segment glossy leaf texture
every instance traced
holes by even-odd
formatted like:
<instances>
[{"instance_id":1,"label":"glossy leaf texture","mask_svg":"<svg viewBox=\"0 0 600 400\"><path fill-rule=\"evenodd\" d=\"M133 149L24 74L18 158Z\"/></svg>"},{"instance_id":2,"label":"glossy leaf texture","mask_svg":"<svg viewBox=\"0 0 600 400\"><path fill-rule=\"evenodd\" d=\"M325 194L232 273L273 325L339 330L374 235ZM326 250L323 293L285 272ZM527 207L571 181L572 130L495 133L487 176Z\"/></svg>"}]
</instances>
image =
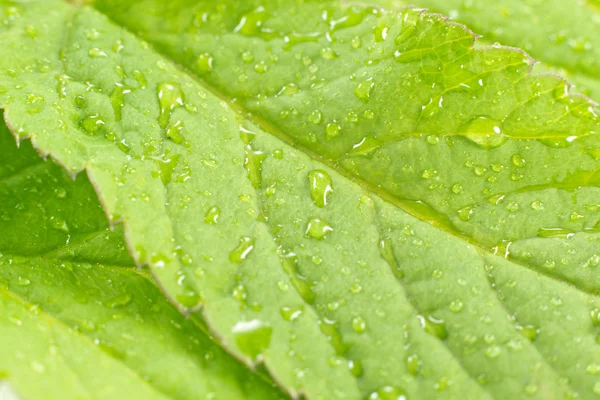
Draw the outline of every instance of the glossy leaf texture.
<instances>
[{"instance_id":1,"label":"glossy leaf texture","mask_svg":"<svg viewBox=\"0 0 600 400\"><path fill-rule=\"evenodd\" d=\"M556 76L530 74L532 61L522 51L501 47L473 49L473 33L443 17L412 9L386 9L318 1L96 1L93 9L47 0L3 7L12 13L0 32L6 57L0 60L0 98L9 127L19 137L29 137L40 153L49 154L73 174L85 168L112 222L123 221L125 238L137 264L148 264L162 287L185 313L200 314L223 346L250 365L261 364L287 392L309 398L532 398L591 397L600 392L599 371L597 266L600 262L598 183L600 143L596 136L600 123L592 102L569 93L567 84Z\"/></svg>"},{"instance_id":2,"label":"glossy leaf texture","mask_svg":"<svg viewBox=\"0 0 600 400\"><path fill-rule=\"evenodd\" d=\"M498 2L483 0L420 0L417 5L451 17L455 20L468 26L482 36L483 41L519 47L525 50L541 63L536 66L536 70L553 72L565 77L576 86L576 90L600 101L600 80L598 72L600 68L600 4L597 0L571 1L552 0L548 1L531 0L525 1L513 0ZM392 7L400 7L413 4L411 2L394 0L369 0L370 3Z\"/></svg>"},{"instance_id":3,"label":"glossy leaf texture","mask_svg":"<svg viewBox=\"0 0 600 400\"><path fill-rule=\"evenodd\" d=\"M18 151L6 126L0 126L0 146L2 153L0 164L0 318L0 395L7 399L75 399L120 398L145 399L192 399L205 398L284 399L285 395L224 352L197 324L181 315L163 296L147 274L136 269L124 245L121 227L110 230L93 189L84 174L73 181L62 168L41 159L28 142L24 142Z\"/></svg>"}]
</instances>

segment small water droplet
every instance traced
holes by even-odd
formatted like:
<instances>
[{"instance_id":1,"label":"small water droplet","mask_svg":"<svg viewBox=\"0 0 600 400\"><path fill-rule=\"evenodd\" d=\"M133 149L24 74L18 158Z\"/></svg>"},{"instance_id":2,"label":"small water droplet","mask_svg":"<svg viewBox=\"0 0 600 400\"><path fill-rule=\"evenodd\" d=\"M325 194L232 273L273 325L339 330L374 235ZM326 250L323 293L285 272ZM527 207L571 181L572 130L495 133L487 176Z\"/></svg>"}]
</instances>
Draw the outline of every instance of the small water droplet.
<instances>
[{"instance_id":1,"label":"small water droplet","mask_svg":"<svg viewBox=\"0 0 600 400\"><path fill-rule=\"evenodd\" d=\"M362 333L366 330L367 326L365 321L362 317L358 316L357 316L353 318L352 322L352 326L353 330L357 333Z\"/></svg>"},{"instance_id":2,"label":"small water droplet","mask_svg":"<svg viewBox=\"0 0 600 400\"><path fill-rule=\"evenodd\" d=\"M531 208L536 211L540 211L545 209L544 205L541 201L537 200L536 200L531 203Z\"/></svg>"},{"instance_id":3,"label":"small water droplet","mask_svg":"<svg viewBox=\"0 0 600 400\"><path fill-rule=\"evenodd\" d=\"M20 286L27 286L31 285L31 281L27 278L20 276L19 276L17 280L17 284Z\"/></svg>"},{"instance_id":4,"label":"small water droplet","mask_svg":"<svg viewBox=\"0 0 600 400\"><path fill-rule=\"evenodd\" d=\"M104 302L105 305L112 308L116 308L123 307L130 303L132 299L131 295L125 293L116 296Z\"/></svg>"},{"instance_id":5,"label":"small water droplet","mask_svg":"<svg viewBox=\"0 0 600 400\"><path fill-rule=\"evenodd\" d=\"M539 328L533 325L524 325L526 326L517 325L516 327L523 335L524 336L531 341L535 340L539 333Z\"/></svg>"},{"instance_id":6,"label":"small water droplet","mask_svg":"<svg viewBox=\"0 0 600 400\"><path fill-rule=\"evenodd\" d=\"M102 50L103 49L95 48L90 48L88 52L89 57L94 58L103 58L108 57L107 53Z\"/></svg>"},{"instance_id":7,"label":"small water droplet","mask_svg":"<svg viewBox=\"0 0 600 400\"><path fill-rule=\"evenodd\" d=\"M461 311L464 307L464 303L460 300L455 300L451 302L449 306L450 311L457 313Z\"/></svg>"},{"instance_id":8,"label":"small water droplet","mask_svg":"<svg viewBox=\"0 0 600 400\"><path fill-rule=\"evenodd\" d=\"M392 386L384 386L369 395L368 400L407 400L407 396L405 394L404 390L398 387Z\"/></svg>"}]
</instances>

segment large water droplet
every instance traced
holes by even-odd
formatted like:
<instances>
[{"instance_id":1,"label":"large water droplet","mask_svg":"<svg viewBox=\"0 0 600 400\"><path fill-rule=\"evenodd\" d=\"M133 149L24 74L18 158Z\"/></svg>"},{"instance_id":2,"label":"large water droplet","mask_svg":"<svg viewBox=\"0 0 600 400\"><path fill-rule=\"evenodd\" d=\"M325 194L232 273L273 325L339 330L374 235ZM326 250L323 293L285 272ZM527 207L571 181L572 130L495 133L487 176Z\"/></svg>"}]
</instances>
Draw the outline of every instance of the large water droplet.
<instances>
[{"instance_id":1,"label":"large water droplet","mask_svg":"<svg viewBox=\"0 0 600 400\"><path fill-rule=\"evenodd\" d=\"M368 78L358 84L353 93L362 101L366 103L369 101L371 94L375 84L372 78Z\"/></svg>"},{"instance_id":2,"label":"large water droplet","mask_svg":"<svg viewBox=\"0 0 600 400\"><path fill-rule=\"evenodd\" d=\"M89 135L95 135L102 131L105 124L105 122L100 116L96 114L97 115L90 115L82 119L79 124L82 129Z\"/></svg>"},{"instance_id":3,"label":"large water droplet","mask_svg":"<svg viewBox=\"0 0 600 400\"><path fill-rule=\"evenodd\" d=\"M272 334L272 328L263 322L257 319L253 319L249 321L240 321L233 327L232 331L235 336L237 345L240 350L254 360L260 359L263 352L269 347Z\"/></svg>"},{"instance_id":4,"label":"large water droplet","mask_svg":"<svg viewBox=\"0 0 600 400\"><path fill-rule=\"evenodd\" d=\"M199 71L203 73L212 71L214 59L212 55L208 53L203 53L198 56L196 64Z\"/></svg>"},{"instance_id":5,"label":"large water droplet","mask_svg":"<svg viewBox=\"0 0 600 400\"><path fill-rule=\"evenodd\" d=\"M213 206L206 212L204 222L210 224L215 224L217 223L220 216L221 211L219 207L217 206Z\"/></svg>"},{"instance_id":6,"label":"large water droplet","mask_svg":"<svg viewBox=\"0 0 600 400\"><path fill-rule=\"evenodd\" d=\"M124 95L132 92L130 89L121 84L116 84L115 88L110 96L111 103L115 114L115 119L118 123L122 118L122 110L124 106Z\"/></svg>"},{"instance_id":7,"label":"large water droplet","mask_svg":"<svg viewBox=\"0 0 600 400\"><path fill-rule=\"evenodd\" d=\"M328 234L334 230L326 221L316 218L312 218L308 223L305 234L311 238L318 240L324 240Z\"/></svg>"},{"instance_id":8,"label":"large water droplet","mask_svg":"<svg viewBox=\"0 0 600 400\"><path fill-rule=\"evenodd\" d=\"M342 356L345 354L349 346L344 342L337 323L332 320L324 319L319 321L319 327L321 331L327 338L330 343L333 347L337 355Z\"/></svg>"},{"instance_id":9,"label":"large water droplet","mask_svg":"<svg viewBox=\"0 0 600 400\"><path fill-rule=\"evenodd\" d=\"M159 124L162 129L166 129L170 121L172 112L178 107L182 107L184 104L184 94L179 84L166 82L158 85L158 95L160 107L160 114L158 120Z\"/></svg>"},{"instance_id":10,"label":"large water droplet","mask_svg":"<svg viewBox=\"0 0 600 400\"><path fill-rule=\"evenodd\" d=\"M379 239L379 247L380 253L382 257L390 267L395 276L400 279L404 277L404 272L400 268L394 253L394 251L391 238L386 236Z\"/></svg>"},{"instance_id":11,"label":"large water droplet","mask_svg":"<svg viewBox=\"0 0 600 400\"><path fill-rule=\"evenodd\" d=\"M238 246L230 252L229 258L231 262L240 263L250 254L254 247L255 239L248 237L242 237L239 242Z\"/></svg>"},{"instance_id":12,"label":"large water droplet","mask_svg":"<svg viewBox=\"0 0 600 400\"><path fill-rule=\"evenodd\" d=\"M328 196L333 192L332 180L328 173L322 170L313 170L308 174L310 194L312 199L317 206L322 208L327 205Z\"/></svg>"},{"instance_id":13,"label":"large water droplet","mask_svg":"<svg viewBox=\"0 0 600 400\"><path fill-rule=\"evenodd\" d=\"M298 306L288 307L281 307L280 312L284 320L289 321L293 321L300 317L302 314L304 309L302 305Z\"/></svg>"},{"instance_id":14,"label":"large water droplet","mask_svg":"<svg viewBox=\"0 0 600 400\"><path fill-rule=\"evenodd\" d=\"M418 319L422 328L428 333L433 335L443 340L448 337L448 333L446 329L445 324L443 320L437 319L431 316L423 317L425 316L417 315Z\"/></svg>"},{"instance_id":15,"label":"large water droplet","mask_svg":"<svg viewBox=\"0 0 600 400\"><path fill-rule=\"evenodd\" d=\"M485 116L480 116L470 121L461 128L460 129L460 133L471 141L484 148L495 148L500 146L507 141L507 137L502 132L502 126L500 122Z\"/></svg>"}]
</instances>

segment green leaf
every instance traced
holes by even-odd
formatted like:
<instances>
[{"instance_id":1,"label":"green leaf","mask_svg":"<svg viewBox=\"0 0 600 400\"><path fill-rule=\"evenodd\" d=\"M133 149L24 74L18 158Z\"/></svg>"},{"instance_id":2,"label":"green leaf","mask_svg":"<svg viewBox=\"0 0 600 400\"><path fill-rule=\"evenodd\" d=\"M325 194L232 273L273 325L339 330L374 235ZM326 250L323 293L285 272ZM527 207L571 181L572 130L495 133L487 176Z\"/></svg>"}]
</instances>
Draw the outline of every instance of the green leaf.
<instances>
[{"instance_id":1,"label":"green leaf","mask_svg":"<svg viewBox=\"0 0 600 400\"><path fill-rule=\"evenodd\" d=\"M26 141L18 152L6 126L0 126L0 145L3 157L0 163L0 316L0 394L4 390L26 399L116 398L157 399L236 398L258 399L285 398L281 394L229 356L192 321L185 318L170 305L146 273L132 268L133 263L125 248L121 229L109 230L92 186L84 176L78 176L75 182L59 167L48 161L43 162Z\"/></svg>"},{"instance_id":2,"label":"green leaf","mask_svg":"<svg viewBox=\"0 0 600 400\"><path fill-rule=\"evenodd\" d=\"M157 280L185 312L199 312L225 348L251 365L261 362L279 384L294 395L302 393L309 398L453 398L590 397L600 390L595 376L600 358L597 321L598 293L596 265L600 263L598 187L599 121L589 100L569 94L567 84L555 76L530 74L531 60L519 50L498 47L473 50L473 34L441 17L410 9L389 11L361 6L349 7L330 2L97 1L94 9L49 0L18 5L0 34L6 56L0 60L1 99L9 126L19 137L30 137L39 152L48 153L72 173L85 169L113 223L122 220L127 243L137 263L150 265Z\"/></svg>"},{"instance_id":3,"label":"green leaf","mask_svg":"<svg viewBox=\"0 0 600 400\"><path fill-rule=\"evenodd\" d=\"M525 2L517 0L494 2L483 0L466 1L460 0L419 0L418 5L449 16L457 21L465 24L483 36L483 40L489 43L499 42L503 44L522 48L542 63L534 67L538 71L547 71L557 73L567 77L571 83L575 84L577 91L590 96L596 100L600 99L600 79L598 75L600 68L600 2L593 0L570 2L558 0ZM391 6L411 5L410 2L394 0L370 0L369 3Z\"/></svg>"}]
</instances>

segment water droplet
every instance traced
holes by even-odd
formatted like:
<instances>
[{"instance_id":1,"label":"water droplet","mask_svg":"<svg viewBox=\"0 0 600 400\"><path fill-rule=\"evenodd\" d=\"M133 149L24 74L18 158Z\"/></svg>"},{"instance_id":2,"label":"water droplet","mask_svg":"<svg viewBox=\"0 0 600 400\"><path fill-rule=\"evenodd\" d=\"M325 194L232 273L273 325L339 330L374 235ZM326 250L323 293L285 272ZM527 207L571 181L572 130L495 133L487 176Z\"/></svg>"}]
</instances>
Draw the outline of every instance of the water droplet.
<instances>
[{"instance_id":1,"label":"water droplet","mask_svg":"<svg viewBox=\"0 0 600 400\"><path fill-rule=\"evenodd\" d=\"M541 201L537 200L531 203L531 208L536 211L540 211L545 209L544 205Z\"/></svg>"},{"instance_id":2,"label":"water droplet","mask_svg":"<svg viewBox=\"0 0 600 400\"><path fill-rule=\"evenodd\" d=\"M309 186L310 194L313 201L318 207L324 207L327 205L328 197L333 191L332 182L331 178L327 172L320 170L313 170L308 174Z\"/></svg>"},{"instance_id":3,"label":"water droplet","mask_svg":"<svg viewBox=\"0 0 600 400\"><path fill-rule=\"evenodd\" d=\"M407 369L410 374L414 376L418 375L420 371L422 366L422 362L419 357L418 355L414 354L407 356Z\"/></svg>"},{"instance_id":4,"label":"water droplet","mask_svg":"<svg viewBox=\"0 0 600 400\"><path fill-rule=\"evenodd\" d=\"M254 360L259 360L263 352L269 347L272 334L272 328L263 322L257 319L253 319L248 321L241 321L235 324L232 330L235 336L237 345L240 350Z\"/></svg>"},{"instance_id":5,"label":"water droplet","mask_svg":"<svg viewBox=\"0 0 600 400\"><path fill-rule=\"evenodd\" d=\"M466 123L460 130L460 133L471 141L484 148L495 148L501 146L508 138L502 134L501 122L500 122L485 116L480 116Z\"/></svg>"},{"instance_id":6,"label":"water droplet","mask_svg":"<svg viewBox=\"0 0 600 400\"><path fill-rule=\"evenodd\" d=\"M158 85L158 95L160 107L160 114L158 120L159 124L162 129L166 129L171 119L172 112L178 107L182 107L184 104L184 94L179 84L166 82Z\"/></svg>"},{"instance_id":7,"label":"water droplet","mask_svg":"<svg viewBox=\"0 0 600 400\"><path fill-rule=\"evenodd\" d=\"M335 121L332 121L326 125L325 132L326 137L327 139L331 139L340 135L341 131L341 125Z\"/></svg>"},{"instance_id":8,"label":"water droplet","mask_svg":"<svg viewBox=\"0 0 600 400\"><path fill-rule=\"evenodd\" d=\"M199 72L204 73L212 71L214 59L212 55L208 53L203 53L198 56L196 62L197 68Z\"/></svg>"},{"instance_id":9,"label":"water droplet","mask_svg":"<svg viewBox=\"0 0 600 400\"><path fill-rule=\"evenodd\" d=\"M123 307L130 303L132 299L132 298L129 294L125 293L116 296L104 302L105 305L112 308L116 308Z\"/></svg>"},{"instance_id":10,"label":"water droplet","mask_svg":"<svg viewBox=\"0 0 600 400\"><path fill-rule=\"evenodd\" d=\"M421 176L426 179L432 179L437 177L438 175L438 174L437 170L433 169L427 169L423 171Z\"/></svg>"},{"instance_id":11,"label":"water droplet","mask_svg":"<svg viewBox=\"0 0 600 400\"><path fill-rule=\"evenodd\" d=\"M440 99L430 99L430 101L426 104L422 106L421 115L424 119L431 118L435 116L443 107L443 97L438 98Z\"/></svg>"},{"instance_id":12,"label":"water droplet","mask_svg":"<svg viewBox=\"0 0 600 400\"><path fill-rule=\"evenodd\" d=\"M338 58L339 56L332 48L328 47L321 49L321 57L325 58L323 59L332 60Z\"/></svg>"},{"instance_id":13,"label":"water droplet","mask_svg":"<svg viewBox=\"0 0 600 400\"><path fill-rule=\"evenodd\" d=\"M102 49L96 48L90 48L88 52L89 57L94 58L101 58L108 57L108 55Z\"/></svg>"},{"instance_id":14,"label":"water droplet","mask_svg":"<svg viewBox=\"0 0 600 400\"><path fill-rule=\"evenodd\" d=\"M147 81L144 75L141 71L137 70L134 70L133 69L132 74L138 83L140 89L145 89L147 86Z\"/></svg>"},{"instance_id":15,"label":"water droplet","mask_svg":"<svg viewBox=\"0 0 600 400\"><path fill-rule=\"evenodd\" d=\"M174 122L169 124L166 129L166 136L176 144L181 144L185 142L185 138L182 133L184 129L183 123L180 119Z\"/></svg>"},{"instance_id":16,"label":"water droplet","mask_svg":"<svg viewBox=\"0 0 600 400\"><path fill-rule=\"evenodd\" d=\"M262 164L266 158L266 154L261 151L254 151L251 146L247 143L245 150L246 156L244 162L244 166L246 169L248 174L248 178L254 188L260 188L262 184Z\"/></svg>"},{"instance_id":17,"label":"water droplet","mask_svg":"<svg viewBox=\"0 0 600 400\"><path fill-rule=\"evenodd\" d=\"M281 256L283 269L289 277L292 284L306 303L313 304L315 300L316 295L313 289L313 283L311 282L301 275L298 269L298 257L293 253L288 253Z\"/></svg>"},{"instance_id":18,"label":"water droplet","mask_svg":"<svg viewBox=\"0 0 600 400\"><path fill-rule=\"evenodd\" d=\"M38 36L38 32L35 26L28 24L27 26L26 24L25 31L26 33L30 38L34 39Z\"/></svg>"},{"instance_id":19,"label":"water droplet","mask_svg":"<svg viewBox=\"0 0 600 400\"><path fill-rule=\"evenodd\" d=\"M267 64L263 61L261 61L256 64L255 63L254 69L257 73L261 74L265 73L268 69L268 68Z\"/></svg>"},{"instance_id":20,"label":"water droplet","mask_svg":"<svg viewBox=\"0 0 600 400\"><path fill-rule=\"evenodd\" d=\"M229 258L231 262L240 263L250 254L254 247L255 239L248 237L242 237L239 242L238 246L230 252Z\"/></svg>"},{"instance_id":21,"label":"water droplet","mask_svg":"<svg viewBox=\"0 0 600 400\"><path fill-rule=\"evenodd\" d=\"M317 240L321 240L325 239L328 234L334 230L326 221L316 218L312 218L308 223L307 228L305 234L310 237Z\"/></svg>"},{"instance_id":22,"label":"water droplet","mask_svg":"<svg viewBox=\"0 0 600 400\"><path fill-rule=\"evenodd\" d=\"M365 103L369 101L371 94L375 84L372 78L368 78L358 84L354 91L354 93L359 99Z\"/></svg>"},{"instance_id":23,"label":"water droplet","mask_svg":"<svg viewBox=\"0 0 600 400\"><path fill-rule=\"evenodd\" d=\"M404 390L398 387L390 386L384 386L376 391L371 393L368 398L370 400L405 400L408 398L405 394Z\"/></svg>"},{"instance_id":24,"label":"water droplet","mask_svg":"<svg viewBox=\"0 0 600 400\"><path fill-rule=\"evenodd\" d=\"M361 316L357 316L353 318L352 323L352 327L355 332L360 334L362 333L366 330L367 326L365 321Z\"/></svg>"},{"instance_id":25,"label":"water droplet","mask_svg":"<svg viewBox=\"0 0 600 400\"><path fill-rule=\"evenodd\" d=\"M472 216L474 212L472 208L473 207L468 206L458 210L458 212L459 218L464 221L469 221Z\"/></svg>"},{"instance_id":26,"label":"water droplet","mask_svg":"<svg viewBox=\"0 0 600 400\"><path fill-rule=\"evenodd\" d=\"M379 246L380 253L382 257L390 267L395 276L399 279L404 277L404 272L401 270L394 253L391 237L381 237L378 244Z\"/></svg>"},{"instance_id":27,"label":"water droplet","mask_svg":"<svg viewBox=\"0 0 600 400\"><path fill-rule=\"evenodd\" d=\"M319 327L321 331L327 338L330 343L334 348L337 355L342 356L345 354L348 349L348 344L345 343L339 330L338 325L335 321L326 319L324 319L319 321Z\"/></svg>"},{"instance_id":28,"label":"water droplet","mask_svg":"<svg viewBox=\"0 0 600 400\"><path fill-rule=\"evenodd\" d=\"M249 51L244 51L241 56L243 62L248 64L253 62L254 60L254 55Z\"/></svg>"},{"instance_id":29,"label":"water droplet","mask_svg":"<svg viewBox=\"0 0 600 400\"><path fill-rule=\"evenodd\" d=\"M352 375L356 377L361 377L364 373L363 369L362 362L358 360L350 360L352 359L348 360L348 367Z\"/></svg>"},{"instance_id":30,"label":"water droplet","mask_svg":"<svg viewBox=\"0 0 600 400\"><path fill-rule=\"evenodd\" d=\"M263 6L260 6L255 9L243 15L237 25L232 32L248 36L256 36L268 40L280 35L271 29L264 27L264 24L270 16Z\"/></svg>"},{"instance_id":31,"label":"water droplet","mask_svg":"<svg viewBox=\"0 0 600 400\"><path fill-rule=\"evenodd\" d=\"M454 184L451 189L454 194L461 194L463 190L463 186L462 185L457 183L458 184Z\"/></svg>"},{"instance_id":32,"label":"water droplet","mask_svg":"<svg viewBox=\"0 0 600 400\"><path fill-rule=\"evenodd\" d=\"M319 110L314 110L309 116L308 118L309 122L310 122L316 125L320 124L322 121L322 112Z\"/></svg>"},{"instance_id":33,"label":"water droplet","mask_svg":"<svg viewBox=\"0 0 600 400\"><path fill-rule=\"evenodd\" d=\"M433 316L428 316L426 317L419 315L417 317L421 326L426 332L435 336L443 340L447 338L448 334L445 324L443 320L434 318Z\"/></svg>"},{"instance_id":34,"label":"water droplet","mask_svg":"<svg viewBox=\"0 0 600 400\"><path fill-rule=\"evenodd\" d=\"M384 25L380 24L375 27L374 31L375 39L376 42L383 42L387 38L389 30L389 27Z\"/></svg>"},{"instance_id":35,"label":"water droplet","mask_svg":"<svg viewBox=\"0 0 600 400\"><path fill-rule=\"evenodd\" d=\"M221 211L219 207L217 206L213 206L206 212L204 221L208 224L215 224L217 223L220 216Z\"/></svg>"},{"instance_id":36,"label":"water droplet","mask_svg":"<svg viewBox=\"0 0 600 400\"><path fill-rule=\"evenodd\" d=\"M31 281L27 278L20 276L19 276L17 280L17 284L20 286L29 286L31 283Z\"/></svg>"},{"instance_id":37,"label":"water droplet","mask_svg":"<svg viewBox=\"0 0 600 400\"><path fill-rule=\"evenodd\" d=\"M484 353L485 356L492 359L499 357L501 353L501 349L500 347L496 345L491 345L493 346L489 346Z\"/></svg>"},{"instance_id":38,"label":"water droplet","mask_svg":"<svg viewBox=\"0 0 600 400\"><path fill-rule=\"evenodd\" d=\"M80 121L79 125L87 134L91 135L95 135L103 130L105 123L103 119L98 115L89 115Z\"/></svg>"},{"instance_id":39,"label":"water droplet","mask_svg":"<svg viewBox=\"0 0 600 400\"><path fill-rule=\"evenodd\" d=\"M533 325L524 325L526 326L517 325L516 327L523 335L524 336L531 341L535 340L539 333L539 328Z\"/></svg>"},{"instance_id":40,"label":"water droplet","mask_svg":"<svg viewBox=\"0 0 600 400\"><path fill-rule=\"evenodd\" d=\"M302 315L304 308L301 304L300 306L286 307L281 307L280 312L284 320L289 321L293 321L300 317Z\"/></svg>"},{"instance_id":41,"label":"water droplet","mask_svg":"<svg viewBox=\"0 0 600 400\"><path fill-rule=\"evenodd\" d=\"M519 168L525 167L526 161L522 156L518 154L514 154L511 158L512 164Z\"/></svg>"},{"instance_id":42,"label":"water droplet","mask_svg":"<svg viewBox=\"0 0 600 400\"><path fill-rule=\"evenodd\" d=\"M113 91L110 96L111 103L115 114L115 119L118 123L122 118L122 110L124 106L124 95L131 93L130 89L118 83Z\"/></svg>"},{"instance_id":43,"label":"water droplet","mask_svg":"<svg viewBox=\"0 0 600 400\"><path fill-rule=\"evenodd\" d=\"M464 303L460 300L455 300L451 302L449 306L450 311L457 313L461 311L464 307Z\"/></svg>"},{"instance_id":44,"label":"water droplet","mask_svg":"<svg viewBox=\"0 0 600 400\"><path fill-rule=\"evenodd\" d=\"M277 94L279 96L286 95L290 96L294 95L298 93L300 89L299 88L295 83L290 83L288 84L283 86Z\"/></svg>"},{"instance_id":45,"label":"water droplet","mask_svg":"<svg viewBox=\"0 0 600 400\"><path fill-rule=\"evenodd\" d=\"M189 308L193 308L198 306L202 300L200 295L194 290L186 286L186 290L176 295L176 299L178 303L185 307Z\"/></svg>"}]
</instances>

